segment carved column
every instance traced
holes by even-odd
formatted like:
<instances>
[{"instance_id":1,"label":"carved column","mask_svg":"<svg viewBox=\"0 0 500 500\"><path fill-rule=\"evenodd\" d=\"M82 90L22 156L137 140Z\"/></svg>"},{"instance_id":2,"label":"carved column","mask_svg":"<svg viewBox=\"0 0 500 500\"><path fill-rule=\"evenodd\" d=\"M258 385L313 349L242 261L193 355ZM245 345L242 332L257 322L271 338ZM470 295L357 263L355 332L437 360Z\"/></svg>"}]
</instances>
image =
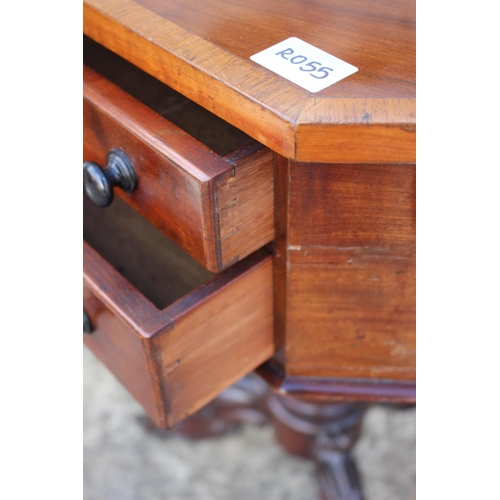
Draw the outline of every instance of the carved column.
<instances>
[{"instance_id":1,"label":"carved column","mask_svg":"<svg viewBox=\"0 0 500 500\"><path fill-rule=\"evenodd\" d=\"M325 404L310 403L289 397L278 396L272 393L268 400L268 406L276 431L277 440L289 453L311 459L316 462L322 497L325 500L362 500L360 481L356 466L350 455L350 451L360 435L362 417L366 408L365 403Z\"/></svg>"},{"instance_id":2,"label":"carved column","mask_svg":"<svg viewBox=\"0 0 500 500\"><path fill-rule=\"evenodd\" d=\"M147 417L142 418L143 423L149 431L161 437L177 434L193 439L200 439L232 433L242 422L257 425L269 423L274 426L277 440L290 454L314 460L316 464L321 493L323 500L363 500L357 467L350 455L350 451L360 435L362 417L367 406L363 403L317 404L286 396L274 394L263 380L253 374L244 378L225 391L220 396L190 417L179 423L171 430L161 430Z\"/></svg>"}]
</instances>

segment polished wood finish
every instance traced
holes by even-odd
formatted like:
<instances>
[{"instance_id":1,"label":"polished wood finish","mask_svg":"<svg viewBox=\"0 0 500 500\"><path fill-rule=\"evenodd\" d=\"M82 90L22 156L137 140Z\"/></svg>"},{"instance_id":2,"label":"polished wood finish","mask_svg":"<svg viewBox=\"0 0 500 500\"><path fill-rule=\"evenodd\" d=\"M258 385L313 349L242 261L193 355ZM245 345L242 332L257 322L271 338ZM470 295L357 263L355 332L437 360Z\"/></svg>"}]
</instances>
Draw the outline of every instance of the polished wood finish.
<instances>
[{"instance_id":1,"label":"polished wood finish","mask_svg":"<svg viewBox=\"0 0 500 500\"><path fill-rule=\"evenodd\" d=\"M415 1L349 2L345 0L338 2L293 0L284 4L261 0L250 3L239 0L228 4L219 0L208 0L202 3L149 0L84 0L84 33L237 127L283 156L305 162L386 163L415 161ZM249 60L249 56L291 36L296 36L358 67L357 73L318 93L312 94Z\"/></svg>"},{"instance_id":2,"label":"polished wood finish","mask_svg":"<svg viewBox=\"0 0 500 500\"><path fill-rule=\"evenodd\" d=\"M137 3L239 57L247 59L254 54L291 36L308 41L364 70L354 75L350 82L344 80L315 94L316 97L354 98L358 96L387 98L394 97L402 98L415 96L414 82L415 74L415 55L412 45L407 41L413 28L415 3L411 0L381 0L377 2L316 0L305 2L301 0L288 0L284 2L269 2L265 0L256 0L250 5L246 0L207 0L201 4L196 0L136 0ZM399 54L393 49L392 44L398 44L401 48Z\"/></svg>"},{"instance_id":3,"label":"polished wood finish","mask_svg":"<svg viewBox=\"0 0 500 500\"><path fill-rule=\"evenodd\" d=\"M286 385L295 393L315 392L320 397L335 396L363 398L367 396L407 400L414 398L415 362L415 164L376 165L302 164L277 156L276 162L276 202L275 278L276 340L279 351L275 362L284 371L278 386ZM377 388L371 380L386 381Z\"/></svg>"},{"instance_id":4,"label":"polished wood finish","mask_svg":"<svg viewBox=\"0 0 500 500\"><path fill-rule=\"evenodd\" d=\"M92 161L105 166L108 152L114 148L122 149L133 163L139 180L137 189L129 194L117 189L116 194L126 201L208 269L212 271L219 271L240 260L272 240L274 231L273 218L273 186L272 153L261 145L253 142L224 157L220 156L91 69L84 66L84 161Z\"/></svg>"},{"instance_id":5,"label":"polished wood finish","mask_svg":"<svg viewBox=\"0 0 500 500\"><path fill-rule=\"evenodd\" d=\"M395 126L389 124L376 127L370 127L361 125L355 126L348 124L329 125L304 123L298 125L296 133L297 146L295 157L298 161L310 161L344 163L357 163L372 162L383 163L415 161L416 147L415 137L416 127L412 123ZM346 105L346 109L333 111L341 117L341 113L350 113L350 106ZM387 106L396 108L400 105L397 101L393 103L388 103ZM315 114L314 104L309 104L308 108L314 110L311 114ZM366 114L377 112L373 110ZM324 144L330 145L327 149ZM308 114L308 109L303 111ZM352 113L361 112L357 110Z\"/></svg>"},{"instance_id":6,"label":"polished wood finish","mask_svg":"<svg viewBox=\"0 0 500 500\"><path fill-rule=\"evenodd\" d=\"M210 270L229 269L181 298L165 299L163 284L171 281L167 274L142 290L144 273L128 269L128 281L91 249L86 247L85 307L97 330L85 340L163 428L179 422L179 432L200 437L233 430L237 421L273 419L279 440L290 452L315 459L320 466L323 497L329 500L361 499L357 474L348 452L357 437L365 401L414 402L415 390L415 0L346 0L234 1L212 0L84 0L84 33L134 65L268 147L252 144L221 153L155 107L163 92L127 88L134 77L129 66L121 83L107 75L108 64L85 72L86 153L101 164L110 147L122 147L144 171L136 194L119 195ZM293 35L359 68L358 72L318 93L311 93L249 60L250 56ZM274 391L265 408L258 398L245 398L237 410L223 397L190 419L183 420L260 362L258 372ZM273 239L273 265L264 250L231 265ZM146 260L156 269L155 249Z\"/></svg>"},{"instance_id":7,"label":"polished wood finish","mask_svg":"<svg viewBox=\"0 0 500 500\"><path fill-rule=\"evenodd\" d=\"M169 277L167 272L157 268L163 265L159 258L150 268L144 267L144 275L133 268L148 258L133 253L132 262L123 264L123 248L129 246L132 253L141 242L134 228L128 244L120 233L128 227L136 227L133 218L116 221L117 235L105 225L102 232L109 237L110 254L116 267L134 277L135 287L88 244L84 242L84 307L94 328L93 333L84 336L84 342L113 373L142 405L151 418L161 427L170 427L206 404L218 394L271 356L274 350L272 330L272 256L262 249L180 298L176 294L164 296L158 288L175 287L178 280L183 281L184 272L177 279ZM147 244L155 245L157 240L148 233L142 240ZM156 247L156 254L166 253L166 246ZM96 238L96 230L92 230L93 220L87 229ZM176 261L171 265L175 268L183 265ZM191 280L197 281L199 276L193 276ZM94 247L101 244L95 239Z\"/></svg>"}]
</instances>

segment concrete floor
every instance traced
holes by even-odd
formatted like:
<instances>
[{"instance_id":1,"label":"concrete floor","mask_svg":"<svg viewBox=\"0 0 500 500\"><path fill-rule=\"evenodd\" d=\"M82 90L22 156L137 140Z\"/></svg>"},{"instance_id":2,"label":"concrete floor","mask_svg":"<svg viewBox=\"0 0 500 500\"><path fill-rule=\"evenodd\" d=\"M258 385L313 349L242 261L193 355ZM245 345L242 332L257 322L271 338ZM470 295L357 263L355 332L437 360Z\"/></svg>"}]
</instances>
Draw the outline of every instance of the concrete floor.
<instances>
[{"instance_id":1,"label":"concrete floor","mask_svg":"<svg viewBox=\"0 0 500 500\"><path fill-rule=\"evenodd\" d=\"M305 460L286 455L273 440L271 427L243 426L240 432L230 436L193 442L174 436L163 439L146 432L137 420L143 413L141 408L102 365L84 347L84 500L314 500L318 498L313 465ZM363 435L356 445L354 452L363 480L366 500L415 500L415 409L402 410L381 406L372 406L365 417Z\"/></svg>"}]
</instances>

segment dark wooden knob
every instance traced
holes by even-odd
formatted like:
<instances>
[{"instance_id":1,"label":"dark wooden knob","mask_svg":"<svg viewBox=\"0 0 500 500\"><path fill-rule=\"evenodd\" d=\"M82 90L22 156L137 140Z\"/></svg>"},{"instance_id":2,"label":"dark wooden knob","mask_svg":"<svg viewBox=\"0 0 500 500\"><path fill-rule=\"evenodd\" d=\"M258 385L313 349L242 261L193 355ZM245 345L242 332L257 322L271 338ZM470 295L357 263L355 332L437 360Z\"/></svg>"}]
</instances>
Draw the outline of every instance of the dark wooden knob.
<instances>
[{"instance_id":1,"label":"dark wooden knob","mask_svg":"<svg viewBox=\"0 0 500 500\"><path fill-rule=\"evenodd\" d=\"M83 333L90 334L92 333L93 329L90 319L87 314L85 310L83 310Z\"/></svg>"},{"instance_id":2,"label":"dark wooden knob","mask_svg":"<svg viewBox=\"0 0 500 500\"><path fill-rule=\"evenodd\" d=\"M114 149L108 153L107 159L108 163L106 167L102 168L94 162L85 162L83 165L83 179L85 192L91 201L96 205L100 207L106 207L110 205L113 199L113 188L116 186L127 192L131 192L137 187L137 179L135 171L130 161L124 152L118 149Z\"/></svg>"}]
</instances>

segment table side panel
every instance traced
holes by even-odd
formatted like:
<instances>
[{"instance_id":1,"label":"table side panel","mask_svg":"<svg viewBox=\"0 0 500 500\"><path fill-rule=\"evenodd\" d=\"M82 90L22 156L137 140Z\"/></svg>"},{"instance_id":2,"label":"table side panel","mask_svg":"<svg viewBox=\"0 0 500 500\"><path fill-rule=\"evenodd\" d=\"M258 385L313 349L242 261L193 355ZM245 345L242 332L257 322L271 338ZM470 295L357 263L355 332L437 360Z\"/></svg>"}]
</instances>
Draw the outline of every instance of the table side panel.
<instances>
[{"instance_id":1,"label":"table side panel","mask_svg":"<svg viewBox=\"0 0 500 500\"><path fill-rule=\"evenodd\" d=\"M288 202L286 336L286 373L291 376L408 380L415 379L415 166L411 164L383 165L343 165L303 164L291 162L289 167L290 189Z\"/></svg>"}]
</instances>

